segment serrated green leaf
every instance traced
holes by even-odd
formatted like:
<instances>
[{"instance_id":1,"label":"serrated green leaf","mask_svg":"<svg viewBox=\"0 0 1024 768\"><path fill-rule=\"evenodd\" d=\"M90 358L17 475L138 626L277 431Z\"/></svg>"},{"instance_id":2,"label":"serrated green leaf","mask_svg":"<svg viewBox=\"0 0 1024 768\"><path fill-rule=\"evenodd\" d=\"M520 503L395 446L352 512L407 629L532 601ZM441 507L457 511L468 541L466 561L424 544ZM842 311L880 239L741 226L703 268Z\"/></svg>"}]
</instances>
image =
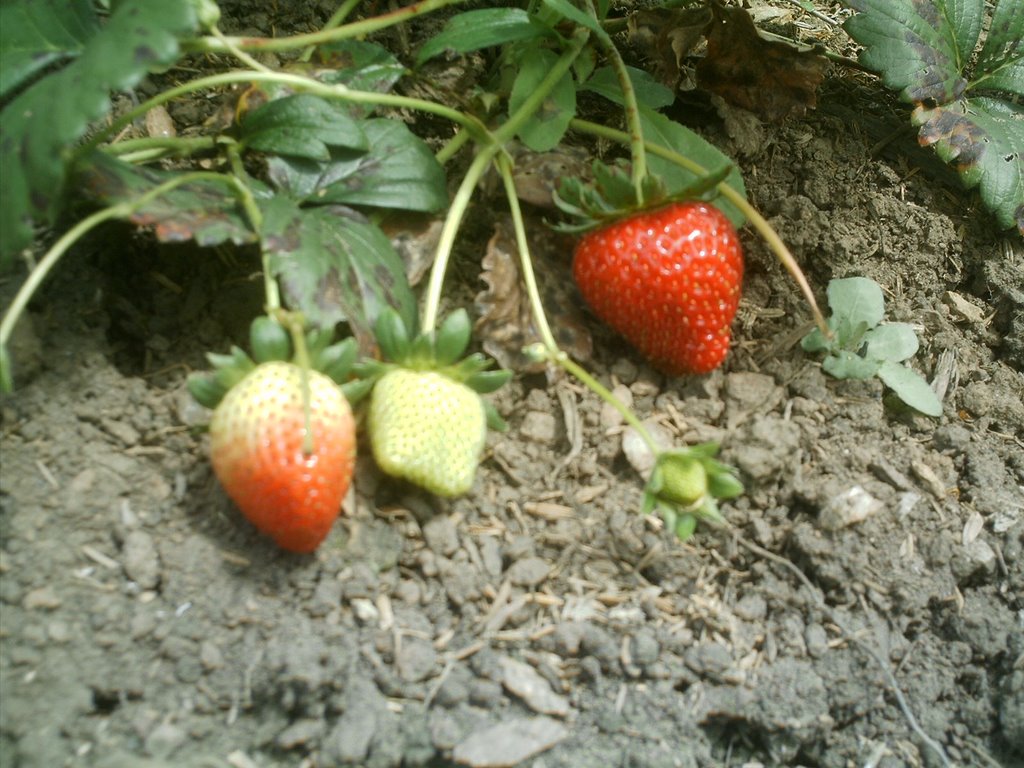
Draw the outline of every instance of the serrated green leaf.
<instances>
[{"instance_id":1,"label":"serrated green leaf","mask_svg":"<svg viewBox=\"0 0 1024 768\"><path fill-rule=\"evenodd\" d=\"M228 241L240 245L255 242L258 237L231 187L211 180L197 180L182 185L138 208L128 219L137 226L151 227L160 242L180 242L193 239L201 246L213 246ZM102 205L113 205L133 201L154 188L183 173L130 165L103 152L95 151L80 162L74 179L83 197Z\"/></svg>"},{"instance_id":2,"label":"serrated green leaf","mask_svg":"<svg viewBox=\"0 0 1024 768\"><path fill-rule=\"evenodd\" d=\"M295 196L317 203L337 203L426 212L435 212L447 206L448 198L444 171L427 145L398 120L380 118L363 121L359 124L367 142L367 151L332 150L326 161L294 158L272 157L268 159L268 172L273 184Z\"/></svg>"},{"instance_id":3,"label":"serrated green leaf","mask_svg":"<svg viewBox=\"0 0 1024 768\"><path fill-rule=\"evenodd\" d=\"M923 377L915 371L901 364L893 362L884 362L878 370L878 377L906 404L926 415L937 417L942 415L942 403Z\"/></svg>"},{"instance_id":4,"label":"serrated green leaf","mask_svg":"<svg viewBox=\"0 0 1024 768\"><path fill-rule=\"evenodd\" d=\"M150 71L163 69L176 61L179 53L178 38L195 30L196 22L193 6L186 0L124 0L116 5L106 24L86 44L79 57L60 70L36 82L9 102L0 114L0 254L0 269L8 266L13 255L32 240L34 222L54 222L62 206L67 163L74 146L93 121L103 116L110 108L109 93L132 88Z\"/></svg>"},{"instance_id":5,"label":"serrated green leaf","mask_svg":"<svg viewBox=\"0 0 1024 768\"><path fill-rule=\"evenodd\" d=\"M910 358L918 352L919 344L915 331L908 323L889 323L880 325L870 330L865 334L864 339L866 346L865 356L876 360L897 362L901 362Z\"/></svg>"},{"instance_id":6,"label":"serrated green leaf","mask_svg":"<svg viewBox=\"0 0 1024 768\"><path fill-rule=\"evenodd\" d=\"M986 38L978 58L978 70L983 73L989 73L1008 62L1016 61L1018 66L1024 53L1022 41L1024 37L1024 15L1021 11L1020 0L998 0L995 5Z\"/></svg>"},{"instance_id":7,"label":"serrated green leaf","mask_svg":"<svg viewBox=\"0 0 1024 768\"><path fill-rule=\"evenodd\" d=\"M358 40L341 40L319 46L314 53L314 61L318 69L312 73L320 81L336 85L340 84L354 90L382 93L389 92L394 84L405 74L406 68L390 51L375 43ZM370 108L350 103L349 108L354 115L360 116Z\"/></svg>"},{"instance_id":8,"label":"serrated green leaf","mask_svg":"<svg viewBox=\"0 0 1024 768\"><path fill-rule=\"evenodd\" d=\"M0 4L0 99L21 85L37 73L58 62L77 56L99 29L99 22L90 0L14 0Z\"/></svg>"},{"instance_id":9,"label":"serrated green leaf","mask_svg":"<svg viewBox=\"0 0 1024 768\"><path fill-rule=\"evenodd\" d=\"M687 157L710 171L722 168L727 164L731 164L732 169L726 178L726 182L746 198L745 186L741 174L733 161L716 147L686 127L653 110L641 107L640 112L642 127L646 140ZM662 178L668 195L676 194L694 184L698 179L697 175L652 153L647 156L649 169ZM745 221L744 213L720 196L712 201L725 213L735 226L741 226Z\"/></svg>"},{"instance_id":10,"label":"serrated green leaf","mask_svg":"<svg viewBox=\"0 0 1024 768\"><path fill-rule=\"evenodd\" d=\"M658 82L648 72L631 67L627 68L638 103L650 109L655 110L672 104L675 99L674 91ZM609 66L599 68L582 86L581 89L598 94L621 106L624 104L621 87L613 69Z\"/></svg>"},{"instance_id":11,"label":"serrated green leaf","mask_svg":"<svg viewBox=\"0 0 1024 768\"><path fill-rule=\"evenodd\" d=\"M347 320L362 349L372 348L372 328L384 308L394 308L410 328L415 322L415 301L405 275L403 263L388 239L380 229L352 211L330 206L304 209L293 199L280 195L262 202L264 216L262 246L269 258L271 271L279 278L284 293L292 307L301 311L313 326L331 329L338 321Z\"/></svg>"},{"instance_id":12,"label":"serrated green leaf","mask_svg":"<svg viewBox=\"0 0 1024 768\"><path fill-rule=\"evenodd\" d=\"M441 32L423 45L416 57L417 66L447 51L463 53L512 42L535 39L551 35L550 29L534 21L525 10L516 8L490 8L464 12L450 19Z\"/></svg>"},{"instance_id":13,"label":"serrated green leaf","mask_svg":"<svg viewBox=\"0 0 1024 768\"><path fill-rule=\"evenodd\" d=\"M247 148L270 153L326 161L330 160L329 147L341 147L353 150L365 150L368 146L367 139L358 123L344 106L313 94L299 93L272 100L246 113L240 123L240 136Z\"/></svg>"},{"instance_id":14,"label":"serrated green leaf","mask_svg":"<svg viewBox=\"0 0 1024 768\"><path fill-rule=\"evenodd\" d=\"M847 379L866 380L876 375L881 364L880 360L864 358L851 351L839 349L834 351L822 361L822 367L825 372L837 379Z\"/></svg>"},{"instance_id":15,"label":"serrated green leaf","mask_svg":"<svg viewBox=\"0 0 1024 768\"><path fill-rule=\"evenodd\" d=\"M943 160L954 165L967 188L978 186L982 200L1003 228L1015 226L1024 235L1024 108L1012 103L985 97L974 97L953 104L926 110L915 110L914 117L920 127L919 142L924 145L932 145Z\"/></svg>"},{"instance_id":16,"label":"serrated green leaf","mask_svg":"<svg viewBox=\"0 0 1024 768\"><path fill-rule=\"evenodd\" d=\"M879 325L884 315L884 298L881 288L875 281L861 277L852 277L830 280L827 289L828 302L834 317L838 322L848 322L852 328L863 322L869 329Z\"/></svg>"},{"instance_id":17,"label":"serrated green leaf","mask_svg":"<svg viewBox=\"0 0 1024 768\"><path fill-rule=\"evenodd\" d=\"M846 0L846 4L858 12L844 23L844 28L851 37L864 46L859 57L862 64L881 74L883 82L889 87L900 91L902 99L910 103L934 102L945 103L961 97L968 84L962 73L980 34L984 8L984 0Z\"/></svg>"},{"instance_id":18,"label":"serrated green leaf","mask_svg":"<svg viewBox=\"0 0 1024 768\"><path fill-rule=\"evenodd\" d=\"M576 106L576 91L571 73L566 72L548 94L532 117L524 123L518 134L525 145L534 151L541 152L551 150L560 142L575 114ZM530 51L520 62L520 67L514 81L509 99L509 113L514 114L535 91L557 62L558 56L552 51L544 49Z\"/></svg>"}]
</instances>

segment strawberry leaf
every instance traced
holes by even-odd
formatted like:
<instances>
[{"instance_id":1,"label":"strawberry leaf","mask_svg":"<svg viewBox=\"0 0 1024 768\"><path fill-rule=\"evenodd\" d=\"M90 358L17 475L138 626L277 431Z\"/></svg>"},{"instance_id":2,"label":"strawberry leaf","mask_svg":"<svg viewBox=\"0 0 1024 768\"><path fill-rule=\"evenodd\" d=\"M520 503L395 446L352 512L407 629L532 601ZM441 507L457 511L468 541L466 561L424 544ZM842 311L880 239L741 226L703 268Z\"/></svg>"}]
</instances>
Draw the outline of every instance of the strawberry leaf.
<instances>
[{"instance_id":1,"label":"strawberry leaf","mask_svg":"<svg viewBox=\"0 0 1024 768\"><path fill-rule=\"evenodd\" d=\"M5 96L37 73L58 62L79 55L87 43L100 29L91 0L16 0L0 5L0 98Z\"/></svg>"},{"instance_id":2,"label":"strawberry leaf","mask_svg":"<svg viewBox=\"0 0 1024 768\"><path fill-rule=\"evenodd\" d=\"M389 92L394 84L405 74L405 68L395 56L383 47L371 42L355 40L342 40L319 46L314 53L314 62L323 69L314 73L321 82L344 85L351 89L381 93ZM361 105L352 104L348 107L355 112Z\"/></svg>"},{"instance_id":3,"label":"strawberry leaf","mask_svg":"<svg viewBox=\"0 0 1024 768\"><path fill-rule=\"evenodd\" d=\"M467 11L451 18L440 33L426 42L416 56L416 64L420 65L432 58L449 51L460 54L512 42L535 39L551 35L551 30L533 20L525 10L516 8L496 8Z\"/></svg>"},{"instance_id":4,"label":"strawberry leaf","mask_svg":"<svg viewBox=\"0 0 1024 768\"><path fill-rule=\"evenodd\" d=\"M231 186L211 180L196 180L182 185L136 209L127 219L139 227L151 227L160 242L178 242L194 239L200 246L213 246L229 241L240 245L257 241L257 236ZM99 151L91 153L79 166L75 181L85 196L105 206L134 201L157 186L175 177L181 173L133 166Z\"/></svg>"},{"instance_id":5,"label":"strawberry leaf","mask_svg":"<svg viewBox=\"0 0 1024 768\"><path fill-rule=\"evenodd\" d=\"M427 145L398 120L372 119L360 123L361 131L366 138L369 151L331 150L326 159L272 157L268 159L268 172L271 180L277 187L303 199L320 203L337 203L430 212L444 208L448 202L444 172Z\"/></svg>"},{"instance_id":6,"label":"strawberry leaf","mask_svg":"<svg viewBox=\"0 0 1024 768\"><path fill-rule=\"evenodd\" d=\"M534 114L519 131L519 137L527 147L538 152L550 151L560 142L575 114L576 108L576 92L572 75L567 72L552 89ZM545 49L530 49L522 57L509 99L509 113L514 114L535 91L558 60L558 56L552 51Z\"/></svg>"},{"instance_id":7,"label":"strawberry leaf","mask_svg":"<svg viewBox=\"0 0 1024 768\"><path fill-rule=\"evenodd\" d=\"M914 112L913 120L920 125L919 143L933 146L942 160L954 165L967 188L978 187L983 200L1003 228L1016 227L1024 235L1024 113L1024 109L1012 103L985 97L974 97L948 105L927 109L920 107Z\"/></svg>"},{"instance_id":8,"label":"strawberry leaf","mask_svg":"<svg viewBox=\"0 0 1024 768\"><path fill-rule=\"evenodd\" d=\"M631 67L627 67L635 94L639 104L654 110L671 105L676 97L673 90L661 84L645 71ZM600 67L583 85L580 89L598 94L621 106L625 104L618 79L611 67Z\"/></svg>"},{"instance_id":9,"label":"strawberry leaf","mask_svg":"<svg viewBox=\"0 0 1024 768\"><path fill-rule=\"evenodd\" d=\"M709 171L732 165L732 169L724 181L745 197L746 193L742 176L732 161L717 148L689 129L657 112L641 107L640 114L645 138L652 143L681 154L699 164ZM664 184L665 194L671 197L680 194L699 182L701 177L653 153L648 153L648 165L650 170L659 176ZM740 227L745 221L745 216L740 210L723 198L719 197L713 201L729 218L735 226Z\"/></svg>"},{"instance_id":10,"label":"strawberry leaf","mask_svg":"<svg viewBox=\"0 0 1024 768\"><path fill-rule=\"evenodd\" d=\"M325 161L330 160L329 147L340 147L357 150L365 150L368 144L360 126L345 107L312 94L300 93L276 99L245 113L240 124L242 140L248 148L266 152Z\"/></svg>"},{"instance_id":11,"label":"strawberry leaf","mask_svg":"<svg viewBox=\"0 0 1024 768\"><path fill-rule=\"evenodd\" d=\"M0 268L8 266L14 253L31 242L35 222L53 222L60 212L67 173L66 161L71 149L91 123L110 110L109 92L133 88L149 71L163 69L176 61L179 54L178 37L190 33L197 25L192 3L187 0L123 0L115 5L105 25L87 41L78 58L62 69L43 78L12 99L0 114L0 249ZM24 31L17 28L9 33L14 37Z\"/></svg>"},{"instance_id":12,"label":"strawberry leaf","mask_svg":"<svg viewBox=\"0 0 1024 768\"><path fill-rule=\"evenodd\" d=\"M1018 0L998 0L987 20L984 0L846 0L858 13L845 22L844 29L864 47L859 60L869 68L879 72L885 85L900 91L903 100L915 104L913 123L920 126L919 143L934 146L941 159L954 165L967 188L978 187L981 198L1003 228L1015 226L1024 234L1024 114L1019 104L997 98L1001 91L1016 99L1024 95L1024 19ZM987 29L981 49L972 62L972 56L983 33Z\"/></svg>"},{"instance_id":13,"label":"strawberry leaf","mask_svg":"<svg viewBox=\"0 0 1024 768\"><path fill-rule=\"evenodd\" d=\"M264 212L262 246L268 257L272 273L278 277L290 305L304 314L309 322L316 327L329 328L341 321L347 321L363 350L373 349L373 325L384 308L392 307L410 328L415 325L415 301L405 276L402 261L382 231L355 211L338 206L300 207L298 201L283 194L262 202Z\"/></svg>"}]
</instances>

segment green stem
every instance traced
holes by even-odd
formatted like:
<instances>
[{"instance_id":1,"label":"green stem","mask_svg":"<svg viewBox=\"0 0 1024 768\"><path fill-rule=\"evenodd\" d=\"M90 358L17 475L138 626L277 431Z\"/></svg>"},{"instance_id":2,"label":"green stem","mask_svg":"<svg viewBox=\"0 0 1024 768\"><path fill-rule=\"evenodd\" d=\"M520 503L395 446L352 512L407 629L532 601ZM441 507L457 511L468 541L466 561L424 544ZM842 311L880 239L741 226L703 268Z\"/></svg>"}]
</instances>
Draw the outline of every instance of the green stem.
<instances>
[{"instance_id":1,"label":"green stem","mask_svg":"<svg viewBox=\"0 0 1024 768\"><path fill-rule=\"evenodd\" d=\"M335 28L325 28L316 32L279 38L232 37L222 40L212 36L184 42L181 47L188 52L213 53L229 53L226 42L243 51L289 51L346 39L360 38L372 33L448 6L459 4L467 0L423 0L392 12Z\"/></svg>"},{"instance_id":2,"label":"green stem","mask_svg":"<svg viewBox=\"0 0 1024 768\"><path fill-rule=\"evenodd\" d=\"M606 32L597 37L616 75L623 96L624 110L629 137L629 143L632 162L631 177L637 204L642 207L644 203L644 184L647 174L647 164L642 125L635 90L626 65L617 47ZM597 19L592 0L587 0L587 7L590 14Z\"/></svg>"},{"instance_id":3,"label":"green stem","mask_svg":"<svg viewBox=\"0 0 1024 768\"><path fill-rule=\"evenodd\" d=\"M334 13L321 29L322 32L338 28L342 23L362 0L346 0ZM316 45L309 45L302 53L299 58L301 62L308 62L316 48Z\"/></svg>"},{"instance_id":4,"label":"green stem","mask_svg":"<svg viewBox=\"0 0 1024 768\"><path fill-rule=\"evenodd\" d=\"M97 146L151 109L179 97L196 91L240 83L260 82L287 85L301 91L355 103L402 108L431 113L462 126L484 141L489 140L487 129L476 118L452 108L427 100L393 94L352 90L341 84L329 85L305 76L281 72L232 71L197 79L164 91L122 115L105 128L99 131L83 144L80 152L85 152Z\"/></svg>"},{"instance_id":5,"label":"green stem","mask_svg":"<svg viewBox=\"0 0 1024 768\"><path fill-rule=\"evenodd\" d=\"M548 323L538 288L529 249L529 245L521 209L515 187L511 161L507 155L501 154L497 159L497 166L502 179L512 218L520 258L522 273L533 315L544 344L550 352L558 352L558 346Z\"/></svg>"},{"instance_id":6,"label":"green stem","mask_svg":"<svg viewBox=\"0 0 1024 768\"><path fill-rule=\"evenodd\" d=\"M262 64L240 48L237 45L234 38L228 38L215 25L211 30L214 37L224 46L227 51L234 56L241 62L256 71L267 72L273 71L270 68Z\"/></svg>"},{"instance_id":7,"label":"green stem","mask_svg":"<svg viewBox=\"0 0 1024 768\"><path fill-rule=\"evenodd\" d=\"M718 193L737 207L766 242L777 258L797 284L810 308L816 324L826 338L831 338L831 332L814 296L813 292L800 266L779 235L756 209L746 199L741 193L724 181L717 185ZM619 130L578 118L571 121L570 128L625 144L630 143L630 136ZM647 150L699 176L706 175L709 171L698 163L674 151L649 142L644 142Z\"/></svg>"},{"instance_id":8,"label":"green stem","mask_svg":"<svg viewBox=\"0 0 1024 768\"><path fill-rule=\"evenodd\" d=\"M444 279L451 253L460 224L471 199L473 192L492 160L493 155L489 146L477 154L462 180L451 202L440 236L427 287L420 332L425 333L433 330L436 323Z\"/></svg>"},{"instance_id":9,"label":"green stem","mask_svg":"<svg viewBox=\"0 0 1024 768\"><path fill-rule=\"evenodd\" d=\"M261 216L248 189L232 177L210 172L192 172L169 180L155 187L133 200L107 207L81 220L55 242L27 277L15 296L0 324L0 346L5 348L16 324L31 299L56 264L73 244L94 228L111 219L127 218L154 199L184 184L201 179L219 181L233 187L240 197L257 231Z\"/></svg>"},{"instance_id":10,"label":"green stem","mask_svg":"<svg viewBox=\"0 0 1024 768\"><path fill-rule=\"evenodd\" d=\"M584 29L578 29L573 36L570 45L530 96L510 118L491 134L479 151L466 173L452 201L442 229L425 297L420 331L424 333L432 331L436 323L444 279L456 235L475 188L491 163L498 154L504 151L504 145L513 138L521 127L536 111L553 88L569 70L585 44L589 33Z\"/></svg>"}]
</instances>

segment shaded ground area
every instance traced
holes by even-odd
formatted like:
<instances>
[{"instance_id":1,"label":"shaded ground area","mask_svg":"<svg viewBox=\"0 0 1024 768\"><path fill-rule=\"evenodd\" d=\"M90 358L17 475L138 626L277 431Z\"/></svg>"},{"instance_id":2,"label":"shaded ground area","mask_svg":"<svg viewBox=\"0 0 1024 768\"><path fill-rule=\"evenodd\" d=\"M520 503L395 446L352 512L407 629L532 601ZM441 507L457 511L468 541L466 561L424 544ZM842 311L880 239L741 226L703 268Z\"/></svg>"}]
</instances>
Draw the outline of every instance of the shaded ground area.
<instances>
[{"instance_id":1,"label":"shaded ground area","mask_svg":"<svg viewBox=\"0 0 1024 768\"><path fill-rule=\"evenodd\" d=\"M930 166L919 172L910 138L875 146L905 123L905 114L836 74L823 85L818 111L775 128L741 116L706 115L701 130L740 161L751 194L820 288L832 277L865 275L884 286L890 319L914 323L923 346L914 363L927 378L946 381L945 415L936 421L886 408L880 384L831 381L798 347L809 317L783 272L749 232L745 297L736 326L737 346L723 369L703 378L669 381L644 366L612 336L595 329L593 372L681 444L716 439L743 476L749 493L724 508L731 530L704 530L683 546L639 513L641 482L622 454L622 421L581 385L544 374L520 374L496 401L512 430L493 436L473 494L441 506L384 480L361 459L349 512L314 557L285 556L252 532L216 485L183 381L205 352L241 338L261 299L244 253L235 267L188 249L137 249L119 229L67 261L37 303L22 359L38 344L45 359L3 407L0 490L0 764L7 766L193 767L526 765L546 768L777 765L943 765L936 744L954 766L1012 765L1024 760L1024 394L1020 239L1001 238L976 203ZM492 228L462 249L467 302L480 287L474 272ZM843 528L829 523L860 510L867 519Z\"/></svg>"}]
</instances>

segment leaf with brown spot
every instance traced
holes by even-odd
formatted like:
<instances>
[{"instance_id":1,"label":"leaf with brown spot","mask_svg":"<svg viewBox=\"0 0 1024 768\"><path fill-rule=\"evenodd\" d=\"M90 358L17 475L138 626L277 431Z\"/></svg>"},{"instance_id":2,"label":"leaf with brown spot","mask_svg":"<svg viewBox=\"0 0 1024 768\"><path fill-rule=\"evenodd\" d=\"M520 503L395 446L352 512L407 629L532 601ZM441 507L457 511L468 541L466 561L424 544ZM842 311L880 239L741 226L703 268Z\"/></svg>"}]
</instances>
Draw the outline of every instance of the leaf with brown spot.
<instances>
[{"instance_id":1,"label":"leaf with brown spot","mask_svg":"<svg viewBox=\"0 0 1024 768\"><path fill-rule=\"evenodd\" d=\"M364 354L371 354L375 348L373 328L381 311L388 307L394 308L409 327L415 327L415 300L406 279L402 262L383 232L357 212L338 206L300 207L297 200L280 195L262 202L263 215L262 245L269 258L270 270L278 279L290 307L301 311L313 326L329 328L342 321L347 321Z\"/></svg>"},{"instance_id":2,"label":"leaf with brown spot","mask_svg":"<svg viewBox=\"0 0 1024 768\"><path fill-rule=\"evenodd\" d=\"M933 146L942 159L956 168L967 188L978 186L982 198L995 215L1000 225L1005 228L1015 226L1024 236L1024 120L1024 109L1017 105L992 98L977 97L929 109L920 106L913 113L914 122L920 125L919 142L925 146Z\"/></svg>"},{"instance_id":3,"label":"leaf with brown spot","mask_svg":"<svg viewBox=\"0 0 1024 768\"><path fill-rule=\"evenodd\" d=\"M727 101L756 113L766 120L778 122L792 115L799 115L816 106L816 91L823 79L828 61L810 50L800 50L788 44L766 40L760 36L749 14L743 8L722 6L716 3L712 7L714 18L707 31L708 53L696 68L699 86L719 95Z\"/></svg>"},{"instance_id":4,"label":"leaf with brown spot","mask_svg":"<svg viewBox=\"0 0 1024 768\"><path fill-rule=\"evenodd\" d=\"M475 302L479 317L476 327L485 351L496 359L503 368L527 371L544 370L544 363L530 363L522 353L523 347L541 340L535 325L526 291L521 279L519 256L511 223L506 219L498 223L482 261L483 271L481 277L488 287L477 295ZM566 237L538 224L526 230L532 233L530 246L542 300L553 333L560 348L576 360L587 361L592 354L592 340L581 311L582 304L571 276L571 244Z\"/></svg>"}]
</instances>

